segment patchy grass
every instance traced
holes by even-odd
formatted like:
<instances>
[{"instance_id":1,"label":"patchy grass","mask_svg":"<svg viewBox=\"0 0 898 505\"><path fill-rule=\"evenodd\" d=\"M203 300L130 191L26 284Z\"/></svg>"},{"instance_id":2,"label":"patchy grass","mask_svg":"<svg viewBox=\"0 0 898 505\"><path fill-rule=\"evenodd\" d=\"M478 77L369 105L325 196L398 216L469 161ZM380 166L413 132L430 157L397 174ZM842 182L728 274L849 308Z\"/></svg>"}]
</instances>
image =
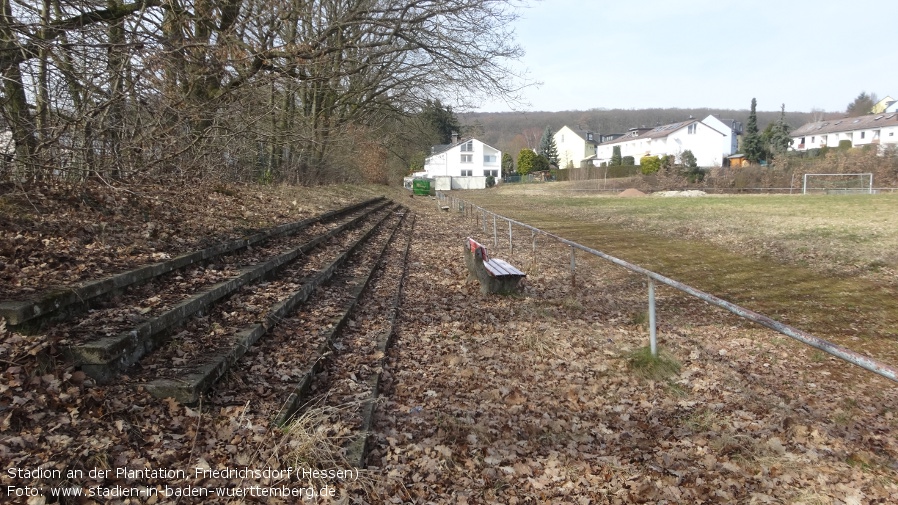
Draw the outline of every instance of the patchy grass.
<instances>
[{"instance_id":1,"label":"patchy grass","mask_svg":"<svg viewBox=\"0 0 898 505\"><path fill-rule=\"evenodd\" d=\"M509 185L493 192L467 192L461 195L491 210L621 258L832 341L889 362L898 362L898 219L898 195L711 196L700 198L620 198L604 196L572 196L568 193L552 193L548 184L522 189ZM708 308L690 307L689 311L699 315ZM522 204L521 191L526 191L526 204ZM632 323L637 325L641 319L635 313Z\"/></svg>"},{"instance_id":2,"label":"patchy grass","mask_svg":"<svg viewBox=\"0 0 898 505\"><path fill-rule=\"evenodd\" d=\"M632 371L643 378L656 381L663 381L668 380L677 375L680 370L680 364L675 358L663 351L658 351L657 356L653 356L649 347L644 347L631 352L626 356L629 367Z\"/></svg>"}]
</instances>

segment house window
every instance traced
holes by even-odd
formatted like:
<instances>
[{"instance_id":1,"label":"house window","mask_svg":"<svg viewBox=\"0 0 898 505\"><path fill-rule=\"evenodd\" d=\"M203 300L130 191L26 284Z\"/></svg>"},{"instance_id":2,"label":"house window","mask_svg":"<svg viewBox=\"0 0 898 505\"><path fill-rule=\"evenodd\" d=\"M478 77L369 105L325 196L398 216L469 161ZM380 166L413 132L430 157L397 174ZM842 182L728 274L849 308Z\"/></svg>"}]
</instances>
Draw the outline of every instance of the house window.
<instances>
[{"instance_id":1,"label":"house window","mask_svg":"<svg viewBox=\"0 0 898 505\"><path fill-rule=\"evenodd\" d=\"M473 155L471 154L461 154L461 163L472 163L473 161Z\"/></svg>"},{"instance_id":2,"label":"house window","mask_svg":"<svg viewBox=\"0 0 898 505\"><path fill-rule=\"evenodd\" d=\"M697 124L693 123L688 126L688 134L695 134L697 130Z\"/></svg>"},{"instance_id":3,"label":"house window","mask_svg":"<svg viewBox=\"0 0 898 505\"><path fill-rule=\"evenodd\" d=\"M461 170L461 176L465 177L466 176L468 177L473 176L473 170L468 169L466 170Z\"/></svg>"},{"instance_id":4,"label":"house window","mask_svg":"<svg viewBox=\"0 0 898 505\"><path fill-rule=\"evenodd\" d=\"M498 159L496 155L487 155L485 154L483 158L484 160L484 164L492 164L496 163Z\"/></svg>"},{"instance_id":5,"label":"house window","mask_svg":"<svg viewBox=\"0 0 898 505\"><path fill-rule=\"evenodd\" d=\"M865 138L865 133L867 132L862 132L864 131L860 132L860 138L863 139Z\"/></svg>"},{"instance_id":6,"label":"house window","mask_svg":"<svg viewBox=\"0 0 898 505\"><path fill-rule=\"evenodd\" d=\"M484 170L484 176L489 177L498 177L498 170Z\"/></svg>"},{"instance_id":7,"label":"house window","mask_svg":"<svg viewBox=\"0 0 898 505\"><path fill-rule=\"evenodd\" d=\"M474 152L473 141L469 141L461 145L461 151L464 152Z\"/></svg>"},{"instance_id":8,"label":"house window","mask_svg":"<svg viewBox=\"0 0 898 505\"><path fill-rule=\"evenodd\" d=\"M816 137L812 136L811 141L812 144L815 143L815 138Z\"/></svg>"}]
</instances>

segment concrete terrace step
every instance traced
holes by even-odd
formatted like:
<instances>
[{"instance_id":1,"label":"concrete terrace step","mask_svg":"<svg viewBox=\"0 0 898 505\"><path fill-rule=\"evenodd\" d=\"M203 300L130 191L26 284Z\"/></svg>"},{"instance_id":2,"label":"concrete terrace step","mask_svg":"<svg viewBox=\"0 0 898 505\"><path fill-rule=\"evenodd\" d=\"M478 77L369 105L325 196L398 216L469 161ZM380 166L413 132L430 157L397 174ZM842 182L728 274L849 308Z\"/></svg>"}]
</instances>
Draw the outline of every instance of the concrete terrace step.
<instances>
[{"instance_id":1,"label":"concrete terrace step","mask_svg":"<svg viewBox=\"0 0 898 505\"><path fill-rule=\"evenodd\" d=\"M298 290L288 297L273 306L262 323L249 326L238 332L237 341L233 346L215 351L210 361L177 378L157 379L146 385L147 391L160 398L171 397L180 402L191 404L198 402L201 395L225 374L258 340L281 320L295 310L298 305L307 301L316 288L327 282L344 263L350 255L369 239L389 216L385 214L373 227L326 267L317 273Z\"/></svg>"},{"instance_id":2,"label":"concrete terrace step","mask_svg":"<svg viewBox=\"0 0 898 505\"><path fill-rule=\"evenodd\" d=\"M191 316L211 306L217 301L233 293L242 286L257 281L310 251L326 240L338 234L361 221L366 215L361 215L296 248L257 265L244 268L237 277L217 284L188 298L173 308L131 330L115 336L102 338L91 342L66 348L64 352L86 373L101 382L107 382L124 369L133 364L168 340L168 330L182 324ZM386 207L389 203L383 203L371 210L374 212Z\"/></svg>"},{"instance_id":3,"label":"concrete terrace step","mask_svg":"<svg viewBox=\"0 0 898 505\"><path fill-rule=\"evenodd\" d=\"M106 278L87 282L77 286L42 294L36 300L6 301L0 302L0 317L4 317L12 327L57 314L66 310L87 306L90 301L128 287L142 283L154 278L199 262L207 261L260 243L275 237L294 234L316 223L327 222L376 203L385 201L385 197L378 197L319 215L315 217L274 227L247 237L223 242L198 251L183 254L170 260L141 267Z\"/></svg>"}]
</instances>

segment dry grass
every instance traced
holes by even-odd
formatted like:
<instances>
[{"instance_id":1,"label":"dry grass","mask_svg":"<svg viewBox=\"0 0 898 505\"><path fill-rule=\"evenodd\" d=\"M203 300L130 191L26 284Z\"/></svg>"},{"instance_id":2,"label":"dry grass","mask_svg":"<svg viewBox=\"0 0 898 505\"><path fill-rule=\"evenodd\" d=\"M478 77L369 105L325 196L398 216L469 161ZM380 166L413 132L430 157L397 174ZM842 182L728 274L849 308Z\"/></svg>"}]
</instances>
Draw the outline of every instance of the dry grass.
<instances>
[{"instance_id":1,"label":"dry grass","mask_svg":"<svg viewBox=\"0 0 898 505\"><path fill-rule=\"evenodd\" d=\"M553 191L553 185L506 185L484 200L472 193L466 195L494 206L509 208L520 204L522 195L527 197L527 207L545 212L547 206L562 215L570 215L586 221L615 225L665 236L705 241L734 252L762 257L768 256L829 272L854 275L861 274L893 274L898 270L898 195L733 195L696 198L617 198L601 195ZM519 212L526 213L528 208L521 208Z\"/></svg>"},{"instance_id":2,"label":"dry grass","mask_svg":"<svg viewBox=\"0 0 898 505\"><path fill-rule=\"evenodd\" d=\"M671 379L679 373L681 366L679 362L669 354L663 351L659 351L656 355L652 356L650 348L644 347L631 352L627 355L627 361L631 370L639 376L649 380L658 381L663 381Z\"/></svg>"},{"instance_id":3,"label":"dry grass","mask_svg":"<svg viewBox=\"0 0 898 505\"><path fill-rule=\"evenodd\" d=\"M898 362L898 349L893 344L898 332L898 195L712 196L697 198L621 198L556 191L553 184L506 185L495 191L467 192L457 195L497 212L647 268L783 322L887 362ZM682 308L701 317L700 301ZM568 257L562 254L556 261L567 263Z\"/></svg>"}]
</instances>

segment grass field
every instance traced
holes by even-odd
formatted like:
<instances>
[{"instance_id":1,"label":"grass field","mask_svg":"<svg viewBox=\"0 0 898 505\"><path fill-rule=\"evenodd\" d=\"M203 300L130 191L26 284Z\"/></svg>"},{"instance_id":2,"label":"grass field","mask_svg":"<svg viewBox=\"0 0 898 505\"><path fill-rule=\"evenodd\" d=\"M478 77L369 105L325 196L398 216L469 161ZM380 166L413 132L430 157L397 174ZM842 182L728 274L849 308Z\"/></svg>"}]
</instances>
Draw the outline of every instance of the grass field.
<instances>
[{"instance_id":1,"label":"grass field","mask_svg":"<svg viewBox=\"0 0 898 505\"><path fill-rule=\"evenodd\" d=\"M898 195L822 196L712 196L690 198L634 197L574 195L570 192L556 191L549 185L507 186L488 192L468 192L457 195L489 209L645 267L797 327L892 362L898 360Z\"/></svg>"}]
</instances>

